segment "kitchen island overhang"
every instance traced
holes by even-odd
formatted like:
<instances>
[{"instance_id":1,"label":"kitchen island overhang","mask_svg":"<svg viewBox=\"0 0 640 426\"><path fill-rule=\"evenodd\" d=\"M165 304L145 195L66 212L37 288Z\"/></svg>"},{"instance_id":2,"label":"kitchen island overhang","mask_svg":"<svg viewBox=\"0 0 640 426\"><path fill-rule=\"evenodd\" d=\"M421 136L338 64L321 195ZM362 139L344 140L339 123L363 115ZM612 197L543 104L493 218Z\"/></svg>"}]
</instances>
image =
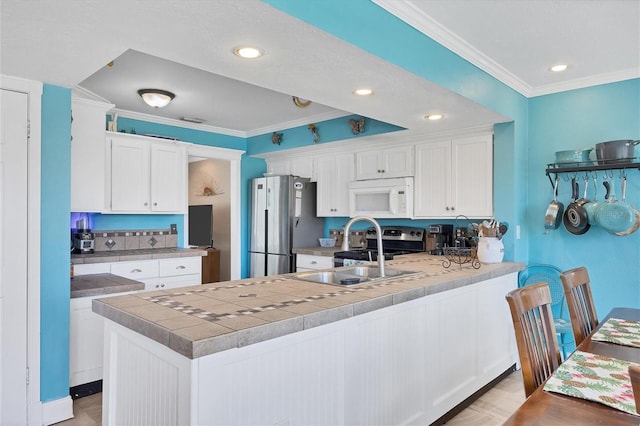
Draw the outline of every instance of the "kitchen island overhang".
<instances>
[{"instance_id":1,"label":"kitchen island overhang","mask_svg":"<svg viewBox=\"0 0 640 426\"><path fill-rule=\"evenodd\" d=\"M144 412L151 423L169 415L172 424L275 424L281 421L310 424L391 423L435 420L513 365L517 357L510 318L504 294L516 286L517 272L525 266L518 263L487 264L478 270L462 267L442 268L440 256L408 255L388 263L390 268L416 270L416 274L344 288L298 281L291 275L227 282L94 301L94 311L106 318L104 414L105 423L128 424ZM156 395L160 389L155 385L132 405L127 396L136 382L149 384L159 380L172 385L160 386L165 392L172 388L171 395ZM248 400L258 411L237 409ZM140 365L126 366L129 359L146 359ZM146 410L141 407L156 406L161 398L163 410ZM401 395L402 402L390 403L388 396ZM295 403L309 408L300 414Z\"/></svg>"}]
</instances>

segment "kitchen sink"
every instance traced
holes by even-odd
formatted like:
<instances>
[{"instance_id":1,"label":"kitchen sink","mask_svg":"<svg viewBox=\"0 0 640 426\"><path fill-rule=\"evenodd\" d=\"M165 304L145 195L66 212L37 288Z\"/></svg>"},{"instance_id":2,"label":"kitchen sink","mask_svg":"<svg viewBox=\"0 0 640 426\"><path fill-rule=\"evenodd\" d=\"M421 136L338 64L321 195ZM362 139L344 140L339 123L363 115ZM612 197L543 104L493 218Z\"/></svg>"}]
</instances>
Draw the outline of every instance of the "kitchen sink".
<instances>
[{"instance_id":1,"label":"kitchen sink","mask_svg":"<svg viewBox=\"0 0 640 426\"><path fill-rule=\"evenodd\" d=\"M345 267L330 271L306 272L294 275L294 278L305 281L342 286L360 284L362 283L376 281L408 274L413 274L413 271L404 271L385 268L385 277L380 277L379 268L367 266L356 266L354 267Z\"/></svg>"}]
</instances>

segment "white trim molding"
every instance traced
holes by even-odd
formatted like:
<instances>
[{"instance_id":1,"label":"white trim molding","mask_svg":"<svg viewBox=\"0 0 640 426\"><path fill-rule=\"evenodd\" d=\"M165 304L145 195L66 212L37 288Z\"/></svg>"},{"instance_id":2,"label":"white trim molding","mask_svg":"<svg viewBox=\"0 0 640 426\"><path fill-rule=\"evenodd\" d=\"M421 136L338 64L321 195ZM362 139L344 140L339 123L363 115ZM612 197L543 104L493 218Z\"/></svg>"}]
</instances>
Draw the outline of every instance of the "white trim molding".
<instances>
[{"instance_id":1,"label":"white trim molding","mask_svg":"<svg viewBox=\"0 0 640 426\"><path fill-rule=\"evenodd\" d=\"M54 424L74 417L73 410L73 399L68 395L67 397L51 401L46 402L42 404L42 420L41 424L48 425Z\"/></svg>"},{"instance_id":2,"label":"white trim molding","mask_svg":"<svg viewBox=\"0 0 640 426\"><path fill-rule=\"evenodd\" d=\"M629 79L640 78L640 68L636 68L581 78L560 83L534 87L524 81L494 60L472 46L468 42L449 30L410 1L386 0L371 0L377 5L480 69L519 93L528 98L604 84L612 83Z\"/></svg>"},{"instance_id":3,"label":"white trim molding","mask_svg":"<svg viewBox=\"0 0 640 426\"><path fill-rule=\"evenodd\" d=\"M29 324L13 324L27 331L27 365L29 377L27 389L27 414L29 424L42 424L42 404L40 400L40 270L40 248L41 184L41 100L43 91L41 82L33 81L4 75L0 75L0 86L4 89L18 91L29 95L28 111L30 127L27 166L28 191L27 226L27 262L28 266L27 277L27 304L24 308L27 312L26 320Z\"/></svg>"}]
</instances>

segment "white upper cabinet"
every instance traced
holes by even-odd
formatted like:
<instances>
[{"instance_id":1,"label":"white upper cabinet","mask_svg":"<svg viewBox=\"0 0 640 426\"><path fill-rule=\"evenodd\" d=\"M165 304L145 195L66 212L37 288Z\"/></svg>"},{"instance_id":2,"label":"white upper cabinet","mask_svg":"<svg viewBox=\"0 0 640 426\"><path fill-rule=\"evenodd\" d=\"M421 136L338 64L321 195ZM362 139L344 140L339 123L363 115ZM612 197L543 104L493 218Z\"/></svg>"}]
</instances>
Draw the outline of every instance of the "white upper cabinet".
<instances>
[{"instance_id":1,"label":"white upper cabinet","mask_svg":"<svg viewBox=\"0 0 640 426\"><path fill-rule=\"evenodd\" d=\"M415 164L415 181L414 218L444 218L462 215L473 218L493 217L493 142L491 133L482 135L444 140L416 145Z\"/></svg>"},{"instance_id":2,"label":"white upper cabinet","mask_svg":"<svg viewBox=\"0 0 640 426\"><path fill-rule=\"evenodd\" d=\"M383 178L389 178L413 176L413 156L412 154L413 148L410 144L403 146L395 146L392 148L364 151L356 153L356 180L363 180Z\"/></svg>"},{"instance_id":3,"label":"white upper cabinet","mask_svg":"<svg viewBox=\"0 0 640 426\"><path fill-rule=\"evenodd\" d=\"M111 212L126 213L183 213L185 209L185 185L186 161L184 148L177 143L155 141L145 137L122 134L111 134L110 139L110 201Z\"/></svg>"},{"instance_id":4,"label":"white upper cabinet","mask_svg":"<svg viewBox=\"0 0 640 426\"><path fill-rule=\"evenodd\" d=\"M348 183L354 180L354 154L339 154L330 156L320 157L316 158L315 167L317 183L317 216L322 217L349 217L349 198Z\"/></svg>"},{"instance_id":5,"label":"white upper cabinet","mask_svg":"<svg viewBox=\"0 0 640 426\"><path fill-rule=\"evenodd\" d=\"M102 212L105 208L105 166L106 162L105 139L106 115L113 105L73 97L72 101L71 150L71 200L70 211L75 212Z\"/></svg>"},{"instance_id":6,"label":"white upper cabinet","mask_svg":"<svg viewBox=\"0 0 640 426\"><path fill-rule=\"evenodd\" d=\"M314 160L313 156L305 156L301 157L295 156L297 157L287 158L271 159L267 161L267 172L276 175L291 175L309 178L315 181L314 168Z\"/></svg>"}]
</instances>

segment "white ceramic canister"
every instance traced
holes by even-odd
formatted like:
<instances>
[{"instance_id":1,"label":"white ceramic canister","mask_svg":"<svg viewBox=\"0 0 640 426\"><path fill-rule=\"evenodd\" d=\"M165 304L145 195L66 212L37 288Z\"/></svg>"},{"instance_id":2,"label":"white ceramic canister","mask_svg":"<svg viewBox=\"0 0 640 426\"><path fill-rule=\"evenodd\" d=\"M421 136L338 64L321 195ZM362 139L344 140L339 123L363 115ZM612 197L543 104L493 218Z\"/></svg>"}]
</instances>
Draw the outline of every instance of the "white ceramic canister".
<instances>
[{"instance_id":1,"label":"white ceramic canister","mask_svg":"<svg viewBox=\"0 0 640 426\"><path fill-rule=\"evenodd\" d=\"M498 263L502 262L504 255L504 246L501 240L495 237L480 237L477 248L477 256L479 261L483 263Z\"/></svg>"}]
</instances>

